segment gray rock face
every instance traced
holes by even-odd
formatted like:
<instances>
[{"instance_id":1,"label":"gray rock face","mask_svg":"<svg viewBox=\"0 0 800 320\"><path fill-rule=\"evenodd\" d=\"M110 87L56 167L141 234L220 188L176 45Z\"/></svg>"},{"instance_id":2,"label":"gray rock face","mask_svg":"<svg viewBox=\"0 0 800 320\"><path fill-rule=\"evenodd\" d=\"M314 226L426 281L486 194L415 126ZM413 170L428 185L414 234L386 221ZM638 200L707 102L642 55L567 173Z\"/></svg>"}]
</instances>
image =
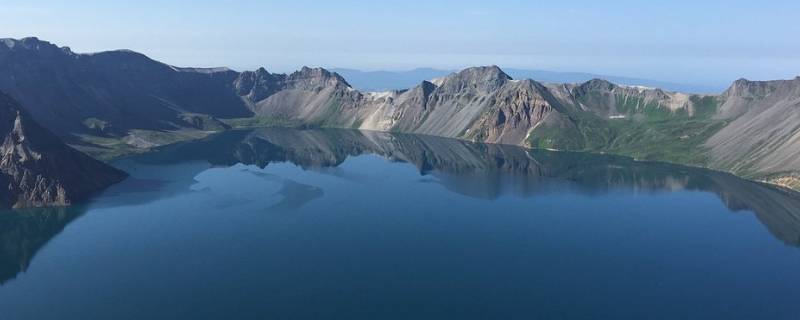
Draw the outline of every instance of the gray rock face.
<instances>
[{"instance_id":1,"label":"gray rock face","mask_svg":"<svg viewBox=\"0 0 800 320\"><path fill-rule=\"evenodd\" d=\"M722 96L725 102L721 107L718 117L732 121L708 140L706 144L711 149L711 153L715 160L715 165L722 167L732 167L735 171L754 176L777 173L787 173L800 171L800 77L790 80L766 81L756 81L738 80Z\"/></svg>"},{"instance_id":2,"label":"gray rock face","mask_svg":"<svg viewBox=\"0 0 800 320\"><path fill-rule=\"evenodd\" d=\"M358 110L354 109L363 97L362 93L353 90L341 76L321 68L304 68L291 74L270 74L262 68L254 72L242 72L233 84L236 90L255 114L294 121L301 121L310 125L323 125L352 127L357 118Z\"/></svg>"},{"instance_id":3,"label":"gray rock face","mask_svg":"<svg viewBox=\"0 0 800 320\"><path fill-rule=\"evenodd\" d=\"M54 135L31 120L30 116L26 114L14 100L0 92L0 131L3 141L0 147L0 207L11 207L15 208L26 207L63 206L68 205L74 200L82 199L89 195L125 178L125 173L87 156L67 146Z\"/></svg>"}]
</instances>

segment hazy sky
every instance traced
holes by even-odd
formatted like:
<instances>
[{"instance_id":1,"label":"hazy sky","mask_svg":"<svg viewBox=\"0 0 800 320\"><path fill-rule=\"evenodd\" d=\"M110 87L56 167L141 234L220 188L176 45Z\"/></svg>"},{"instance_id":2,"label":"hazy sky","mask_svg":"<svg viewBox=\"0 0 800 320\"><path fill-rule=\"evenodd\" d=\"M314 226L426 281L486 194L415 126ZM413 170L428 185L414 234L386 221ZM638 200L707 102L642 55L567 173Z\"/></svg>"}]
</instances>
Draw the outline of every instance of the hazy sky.
<instances>
[{"instance_id":1,"label":"hazy sky","mask_svg":"<svg viewBox=\"0 0 800 320\"><path fill-rule=\"evenodd\" d=\"M454 68L492 64L508 67L590 72L702 84L726 83L740 77L755 79L792 78L800 73L800 0L755 1L665 1L649 0L627 1L396 1L392 3L347 0L329 1L168 1L138 0L122 4L117 1L62 1L0 0L0 37L35 36L81 52L126 48L141 52L167 63L180 66L229 66L235 69L252 69L261 65L272 71L292 71L301 65L399 70L420 67Z\"/></svg>"}]
</instances>

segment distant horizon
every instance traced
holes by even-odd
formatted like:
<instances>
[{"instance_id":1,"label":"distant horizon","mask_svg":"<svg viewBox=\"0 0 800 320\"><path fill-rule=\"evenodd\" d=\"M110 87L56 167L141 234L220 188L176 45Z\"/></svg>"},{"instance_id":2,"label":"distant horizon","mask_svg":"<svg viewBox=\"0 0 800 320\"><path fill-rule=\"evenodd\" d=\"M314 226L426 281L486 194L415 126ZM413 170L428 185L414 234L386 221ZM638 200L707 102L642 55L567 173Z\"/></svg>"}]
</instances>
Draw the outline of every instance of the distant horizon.
<instances>
[{"instance_id":1,"label":"distant horizon","mask_svg":"<svg viewBox=\"0 0 800 320\"><path fill-rule=\"evenodd\" d=\"M475 0L409 1L401 3L369 3L353 0L324 3L307 0L280 2L245 1L228 3L200 0L188 4L176 1L141 0L136 2L110 2L90 0L80 2L7 0L0 4L4 17L0 22L3 36L15 38L33 36L73 48L77 52L91 52L127 48L172 65L203 67L227 66L240 71L268 65L273 71L286 72L305 65L374 70L406 70L424 66L440 69L460 69L467 66L497 64L503 67L616 75L681 83L720 85L742 78L754 80L788 79L800 75L800 42L787 40L786 35L800 34L800 24L796 24L796 13L800 11L800 1L779 0L762 3L714 0L698 2L685 0L657 3L628 0L602 3L586 0L576 0L568 3L532 2L509 0L490 3Z\"/></svg>"},{"instance_id":2,"label":"distant horizon","mask_svg":"<svg viewBox=\"0 0 800 320\"><path fill-rule=\"evenodd\" d=\"M448 67L424 66L401 66L394 68L389 67L385 68L376 67L372 68L364 68L348 66L304 64L293 67L273 67L266 64L256 65L247 67L239 66L235 63L214 65L185 65L172 63L153 56L149 53L129 48L112 48L86 51L78 49L68 43L60 43L53 40L36 35L31 35L19 37L12 37L0 35L0 39L13 39L20 40L26 38L34 38L51 43L59 47L66 47L78 54L92 54L101 52L120 51L130 51L142 54L154 60L179 68L202 68L206 69L221 68L227 68L239 72L263 68L273 73L291 73L305 67L318 67L330 70L345 69L361 72L389 72L400 73L421 70L429 70L455 72L471 67L486 66L497 66L504 70L512 69L570 74L589 74L601 77L612 77L637 79L692 86L711 88L715 90L723 90L739 78L754 81L789 80L800 77L800 71L797 75L778 78L771 78L759 79L744 77L736 77L726 82L696 82L666 79L655 77L613 73L587 71L574 69L562 69L539 67L509 66L496 63L477 64Z\"/></svg>"}]
</instances>

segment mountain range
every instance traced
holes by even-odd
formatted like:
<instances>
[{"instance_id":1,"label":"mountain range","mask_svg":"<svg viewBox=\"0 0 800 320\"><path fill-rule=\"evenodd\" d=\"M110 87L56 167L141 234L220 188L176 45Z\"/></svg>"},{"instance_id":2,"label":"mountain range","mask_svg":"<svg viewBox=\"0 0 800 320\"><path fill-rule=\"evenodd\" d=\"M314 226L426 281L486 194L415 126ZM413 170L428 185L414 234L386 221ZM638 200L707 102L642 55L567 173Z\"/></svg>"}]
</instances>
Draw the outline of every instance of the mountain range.
<instances>
[{"instance_id":1,"label":"mountain range","mask_svg":"<svg viewBox=\"0 0 800 320\"><path fill-rule=\"evenodd\" d=\"M83 54L34 38L0 40L0 89L19 101L35 120L78 149L99 157L139 151L167 143L200 137L216 131L245 126L280 126L329 127L425 134L480 142L519 145L524 147L620 154L640 160L664 161L728 171L741 176L795 188L800 187L800 121L800 79L768 81L738 80L721 94L691 94L641 86L619 85L599 78L579 83L554 83L514 78L496 66L475 67L420 82L406 89L377 92L361 92L337 73L320 68L304 68L290 74L269 73L266 69L239 72L224 68L179 68L162 63L135 52L123 50Z\"/></svg>"},{"instance_id":2,"label":"mountain range","mask_svg":"<svg viewBox=\"0 0 800 320\"><path fill-rule=\"evenodd\" d=\"M274 123L414 133L449 137L481 142L518 145L526 147L621 154L641 160L666 161L729 171L748 178L765 180L789 186L797 186L796 174L800 166L800 127L792 124L800 113L800 80L756 81L739 80L721 95L688 94L644 87L622 86L598 79L578 84L547 84L528 79L516 81L496 66L470 68L422 83L409 89L383 92L360 92L354 89L339 75L320 69L304 69L288 76L292 82L270 81L267 75L257 81L282 88L269 95L252 94L260 88L236 86L258 117L267 117Z\"/></svg>"},{"instance_id":3,"label":"mountain range","mask_svg":"<svg viewBox=\"0 0 800 320\"><path fill-rule=\"evenodd\" d=\"M611 82L624 85L653 87L673 91L699 93L719 93L725 90L725 86L677 83L648 79L598 74L578 72L564 72L544 70L534 70L514 68L503 68L504 72L516 79L531 79L546 83L578 83L596 79L604 79ZM364 91L375 91L398 90L409 88L414 86L425 80L443 77L458 70L446 70L430 68L420 68L404 71L366 71L344 68L333 68L329 70L340 74L356 89Z\"/></svg>"}]
</instances>

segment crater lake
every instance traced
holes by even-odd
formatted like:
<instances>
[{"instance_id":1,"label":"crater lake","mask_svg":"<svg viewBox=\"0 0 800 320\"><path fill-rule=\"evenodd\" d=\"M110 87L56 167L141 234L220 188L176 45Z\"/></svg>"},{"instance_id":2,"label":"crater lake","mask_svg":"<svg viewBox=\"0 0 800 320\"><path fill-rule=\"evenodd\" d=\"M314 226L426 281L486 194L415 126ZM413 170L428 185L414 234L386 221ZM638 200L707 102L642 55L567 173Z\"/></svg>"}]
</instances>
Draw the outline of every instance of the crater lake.
<instances>
[{"instance_id":1,"label":"crater lake","mask_svg":"<svg viewBox=\"0 0 800 320\"><path fill-rule=\"evenodd\" d=\"M534 318L557 319L791 319L800 312L800 198L796 193L717 172L661 163L640 162L624 157L527 149L426 136L345 130L268 129L228 131L202 140L164 147L154 152L122 158L112 163L131 177L84 203L62 208L10 210L0 212L0 319L441 319Z\"/></svg>"}]
</instances>

